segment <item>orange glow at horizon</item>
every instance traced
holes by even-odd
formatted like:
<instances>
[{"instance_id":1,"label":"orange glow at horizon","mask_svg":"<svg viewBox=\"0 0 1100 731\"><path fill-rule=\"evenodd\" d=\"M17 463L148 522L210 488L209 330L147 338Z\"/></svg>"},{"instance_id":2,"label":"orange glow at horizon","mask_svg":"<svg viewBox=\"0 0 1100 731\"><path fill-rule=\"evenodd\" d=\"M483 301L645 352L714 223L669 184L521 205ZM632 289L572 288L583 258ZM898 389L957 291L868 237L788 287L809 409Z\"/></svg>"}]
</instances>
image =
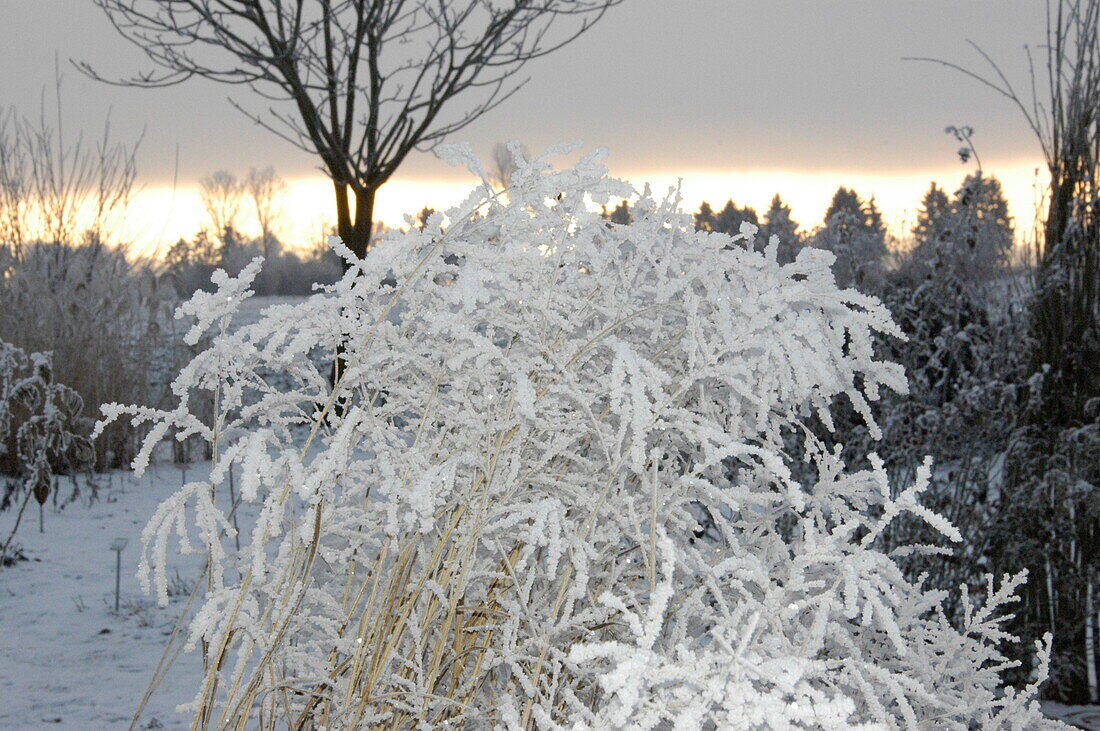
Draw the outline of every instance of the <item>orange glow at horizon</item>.
<instances>
[{"instance_id":1,"label":"orange glow at horizon","mask_svg":"<svg viewBox=\"0 0 1100 731\"><path fill-rule=\"evenodd\" d=\"M873 196L893 234L904 239L912 227L924 192L933 180L949 194L956 190L971 168L958 166L939 170L889 174L852 171L809 172L785 170L686 171L678 175L648 172L618 174L640 191L648 181L655 197L660 198L679 184L684 209L693 213L705 199L717 211L731 197L739 206L752 206L762 218L774 193L779 193L804 231L812 230L820 222L837 186L853 187L866 201ZM138 192L124 224L125 237L140 253L159 256L177 239L193 237L207 222L197 187L149 187ZM275 233L291 248L306 248L322 240L322 229L334 221L331 183L321 176L290 180L281 204L282 220ZM404 227L404 215L416 215L425 205L443 211L461 201L478 182L471 176L449 180L395 179L381 187L376 200L375 218L389 227ZM1018 240L1030 234L1035 219L1037 203L1046 181L1040 174L1041 166L1031 161L989 168L988 172L1000 179L1014 219ZM246 204L241 207L240 227L247 236L258 233Z\"/></svg>"}]
</instances>

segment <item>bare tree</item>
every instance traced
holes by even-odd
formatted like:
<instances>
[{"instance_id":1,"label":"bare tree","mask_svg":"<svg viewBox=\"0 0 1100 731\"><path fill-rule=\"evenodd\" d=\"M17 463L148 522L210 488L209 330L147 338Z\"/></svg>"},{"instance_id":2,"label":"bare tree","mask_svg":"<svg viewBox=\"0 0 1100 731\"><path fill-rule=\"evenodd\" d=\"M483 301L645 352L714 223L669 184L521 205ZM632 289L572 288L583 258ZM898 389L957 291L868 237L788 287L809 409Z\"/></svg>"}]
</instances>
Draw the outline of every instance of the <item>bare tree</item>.
<instances>
[{"instance_id":1,"label":"bare tree","mask_svg":"<svg viewBox=\"0 0 1100 731\"><path fill-rule=\"evenodd\" d=\"M285 182L275 172L273 167L269 166L262 169L251 168L244 184L259 226L264 255L268 260L275 253L274 247L277 242L275 230L280 218L280 199L287 187Z\"/></svg>"},{"instance_id":2,"label":"bare tree","mask_svg":"<svg viewBox=\"0 0 1100 731\"><path fill-rule=\"evenodd\" d=\"M26 232L27 224L26 220L28 172L27 152L21 143L19 131L19 120L13 108L0 113L0 248L10 248L15 252L27 239Z\"/></svg>"},{"instance_id":3,"label":"bare tree","mask_svg":"<svg viewBox=\"0 0 1100 731\"><path fill-rule=\"evenodd\" d=\"M68 139L63 125L61 79L59 74L55 80L54 119L49 119L44 102L36 121L23 116L13 108L0 110L0 247L18 259L25 244L40 242L73 245L83 242L102 244L121 230L123 218L135 192L136 154L141 139L130 145L112 142L109 118L105 123L102 135L94 145L88 145L83 134ZM125 243L116 238L109 243Z\"/></svg>"},{"instance_id":4,"label":"bare tree","mask_svg":"<svg viewBox=\"0 0 1100 731\"><path fill-rule=\"evenodd\" d=\"M229 230L236 231L243 195L243 187L234 174L224 170L219 170L200 180L200 194L204 208L213 227L213 235L220 239L224 238Z\"/></svg>"},{"instance_id":5,"label":"bare tree","mask_svg":"<svg viewBox=\"0 0 1100 731\"><path fill-rule=\"evenodd\" d=\"M123 36L137 44L160 69L115 83L154 87L172 85L196 76L249 87L271 105L264 111L247 110L238 100L233 103L250 118L296 146L319 157L334 186L338 233L359 257L369 249L376 193L414 148L428 148L500 104L524 84L516 76L528 61L548 54L575 39L621 0L138 0L95 0ZM84 63L80 67L95 78L104 78ZM461 109L449 102L460 97L466 101Z\"/></svg>"}]
</instances>

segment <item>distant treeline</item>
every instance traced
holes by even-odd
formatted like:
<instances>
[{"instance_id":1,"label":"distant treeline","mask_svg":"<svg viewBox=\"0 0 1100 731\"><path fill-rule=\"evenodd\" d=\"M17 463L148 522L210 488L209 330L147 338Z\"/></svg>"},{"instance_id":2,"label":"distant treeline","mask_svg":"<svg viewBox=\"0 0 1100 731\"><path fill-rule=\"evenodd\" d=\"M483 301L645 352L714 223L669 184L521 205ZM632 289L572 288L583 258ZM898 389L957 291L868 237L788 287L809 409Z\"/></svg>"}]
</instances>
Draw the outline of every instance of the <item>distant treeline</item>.
<instances>
[{"instance_id":1,"label":"distant treeline","mask_svg":"<svg viewBox=\"0 0 1100 731\"><path fill-rule=\"evenodd\" d=\"M1015 232L1000 180L979 170L969 175L952 195L933 182L922 198L914 225L905 240L890 235L873 195L865 201L854 189L838 187L824 216L824 223L810 230L802 229L780 194L774 195L762 216L750 206L740 206L730 199L717 211L705 200L693 215L695 229L736 235L745 221L759 228L764 242L777 235L779 262L790 263L804 246L829 250L836 255L835 273L841 285L865 287L881 279L883 270L903 267L918 273L943 265L949 258L965 277L987 278L1011 262ZM252 170L242 181L227 171L216 172L201 181L202 198L209 222L190 239L181 239L168 250L164 267L182 296L208 286L211 273L219 267L234 275L258 254L267 261L255 287L260 295L306 295L316 283L330 283L340 276L342 266L326 245L324 230L308 248L287 248L275 233L282 217L281 196L286 187L271 168ZM612 223L625 224L632 220L631 202L624 200L612 208L603 207L602 216ZM251 238L241 233L241 221L248 213L260 235ZM420 227L436 210L426 206L413 218Z\"/></svg>"},{"instance_id":2,"label":"distant treeline","mask_svg":"<svg viewBox=\"0 0 1100 731\"><path fill-rule=\"evenodd\" d=\"M881 277L883 269L904 265L926 270L945 264L948 258L962 266L964 275L983 278L1009 263L1014 239L1013 223L1000 180L980 171L968 175L952 196L933 182L922 198L910 239L901 241L889 233L873 196L867 202L853 189L838 187L824 216L824 223L809 231L801 229L789 206L779 194L774 195L762 218L753 207L740 207L731 199L717 212L705 200L694 214L695 229L736 235L745 221L757 227L763 241L778 236L778 257L781 263L792 262L801 248L808 246L829 250L837 256L835 271L840 283L861 286ZM602 216L611 223L626 224L633 220L629 201L624 200L612 209L603 208Z\"/></svg>"}]
</instances>

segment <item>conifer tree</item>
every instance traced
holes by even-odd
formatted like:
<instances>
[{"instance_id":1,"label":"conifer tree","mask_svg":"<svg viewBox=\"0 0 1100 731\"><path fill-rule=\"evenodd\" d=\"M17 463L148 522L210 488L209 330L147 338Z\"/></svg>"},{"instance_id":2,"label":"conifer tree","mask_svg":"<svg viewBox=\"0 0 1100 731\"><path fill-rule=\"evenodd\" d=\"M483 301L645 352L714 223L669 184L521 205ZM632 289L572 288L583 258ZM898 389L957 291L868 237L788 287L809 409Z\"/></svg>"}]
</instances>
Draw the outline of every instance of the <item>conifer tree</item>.
<instances>
[{"instance_id":1,"label":"conifer tree","mask_svg":"<svg viewBox=\"0 0 1100 731\"><path fill-rule=\"evenodd\" d=\"M867 229L872 234L881 236L884 241L886 237L886 226L882 216L881 211L878 209L874 194L868 202L865 211Z\"/></svg>"},{"instance_id":2,"label":"conifer tree","mask_svg":"<svg viewBox=\"0 0 1100 731\"><path fill-rule=\"evenodd\" d=\"M836 192L826 213L825 224L814 233L814 245L832 252L837 257L833 268L838 282L846 286L864 287L877 279L881 273L882 261L887 253L885 225L874 201L865 204L855 190L840 186Z\"/></svg>"},{"instance_id":3,"label":"conifer tree","mask_svg":"<svg viewBox=\"0 0 1100 731\"><path fill-rule=\"evenodd\" d=\"M606 206L601 206L601 218L615 224L624 225L628 225L632 223L633 217L629 203L625 198L615 208L610 211L607 210Z\"/></svg>"},{"instance_id":4,"label":"conifer tree","mask_svg":"<svg viewBox=\"0 0 1100 731\"><path fill-rule=\"evenodd\" d=\"M962 262L964 271L976 276L988 276L1004 263L1013 246L1014 228L1001 183L996 177L984 175L980 170L975 174L968 175L955 195L953 203L954 253Z\"/></svg>"},{"instance_id":5,"label":"conifer tree","mask_svg":"<svg viewBox=\"0 0 1100 731\"><path fill-rule=\"evenodd\" d=\"M865 221L865 214L863 201L855 190L840 186L835 193L825 216L826 222L832 219L839 213L844 212L849 214L850 220L861 222Z\"/></svg>"},{"instance_id":6,"label":"conifer tree","mask_svg":"<svg viewBox=\"0 0 1100 731\"><path fill-rule=\"evenodd\" d=\"M761 235L764 241L768 241L773 235L778 237L779 243L777 256L780 263L786 264L792 262L803 245L802 235L799 231L799 224L791 217L791 209L782 199L777 192L771 200L769 207L764 217L764 223L761 229Z\"/></svg>"},{"instance_id":7,"label":"conifer tree","mask_svg":"<svg viewBox=\"0 0 1100 731\"><path fill-rule=\"evenodd\" d=\"M917 255L922 258L940 241L948 234L948 218L951 212L951 205L947 193L933 181L923 197L917 215L917 220L912 230L915 239Z\"/></svg>"},{"instance_id":8,"label":"conifer tree","mask_svg":"<svg viewBox=\"0 0 1100 731\"><path fill-rule=\"evenodd\" d=\"M985 279L1006 262L1014 241L1014 227L1000 181L979 171L968 176L951 199L933 183L924 196L913 233L916 238L915 261L922 266L935 268L948 267L965 279Z\"/></svg>"},{"instance_id":9,"label":"conifer tree","mask_svg":"<svg viewBox=\"0 0 1100 731\"><path fill-rule=\"evenodd\" d=\"M429 220L432 216L436 214L436 209L425 205L415 218L415 223L417 230L423 231L426 227Z\"/></svg>"},{"instance_id":10,"label":"conifer tree","mask_svg":"<svg viewBox=\"0 0 1100 731\"><path fill-rule=\"evenodd\" d=\"M694 214L694 226L697 231L710 231L714 230L715 216L709 202L703 201L698 212Z\"/></svg>"},{"instance_id":11,"label":"conifer tree","mask_svg":"<svg viewBox=\"0 0 1100 731\"><path fill-rule=\"evenodd\" d=\"M746 222L758 226L759 222L755 210L750 207L740 208L730 199L715 217L713 230L733 236L739 232L741 223Z\"/></svg>"}]
</instances>

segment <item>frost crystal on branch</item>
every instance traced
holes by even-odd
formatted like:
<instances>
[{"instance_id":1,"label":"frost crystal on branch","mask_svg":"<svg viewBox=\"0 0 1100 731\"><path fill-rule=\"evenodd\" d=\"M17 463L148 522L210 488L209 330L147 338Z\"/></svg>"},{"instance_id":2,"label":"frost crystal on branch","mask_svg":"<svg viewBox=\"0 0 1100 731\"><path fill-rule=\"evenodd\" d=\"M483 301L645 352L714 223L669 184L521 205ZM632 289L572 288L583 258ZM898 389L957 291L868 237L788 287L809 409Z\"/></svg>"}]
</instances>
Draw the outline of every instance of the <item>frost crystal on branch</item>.
<instances>
[{"instance_id":1,"label":"frost crystal on branch","mask_svg":"<svg viewBox=\"0 0 1100 731\"><path fill-rule=\"evenodd\" d=\"M1008 577L963 627L951 627L939 609L943 596L914 585L877 545L878 534L903 510L913 513L954 542L955 528L918 504L928 470L903 489L889 485L879 462L866 472L848 472L834 453L810 443L818 478L807 485L795 480L782 447L784 436L847 398L875 429L871 406L883 388L904 393L905 374L873 352L876 334L901 335L878 300L835 286L828 252L805 248L791 265L778 264L776 243L758 246L752 226L736 237L698 232L676 202L640 194L631 224L608 226L588 206L635 193L605 173L602 150L559 172L547 162L552 152L529 161L518 155L506 200L483 187L438 224L390 236L341 280L301 303L269 308L257 322L215 339L176 379L180 408L162 413L116 408L109 413L154 421L154 441L172 429L207 435L215 448L214 485L189 485L164 504L145 534L147 562L164 594L166 546L173 532L204 544L211 555L211 590L190 631L211 653L194 709L233 727L264 707L264 718L336 728L460 724L513 728L714 727L804 728L1041 727L1033 688L1003 692L997 618L1021 579ZM236 557L222 548L229 523L212 500L232 462L240 466L242 499L256 504L259 517ZM247 292L247 280L224 277L217 292L187 306L200 331L227 317ZM198 425L187 404L218 394L215 423ZM343 358L343 374L333 388L317 353ZM460 148L454 161L476 166Z\"/></svg>"}]
</instances>

